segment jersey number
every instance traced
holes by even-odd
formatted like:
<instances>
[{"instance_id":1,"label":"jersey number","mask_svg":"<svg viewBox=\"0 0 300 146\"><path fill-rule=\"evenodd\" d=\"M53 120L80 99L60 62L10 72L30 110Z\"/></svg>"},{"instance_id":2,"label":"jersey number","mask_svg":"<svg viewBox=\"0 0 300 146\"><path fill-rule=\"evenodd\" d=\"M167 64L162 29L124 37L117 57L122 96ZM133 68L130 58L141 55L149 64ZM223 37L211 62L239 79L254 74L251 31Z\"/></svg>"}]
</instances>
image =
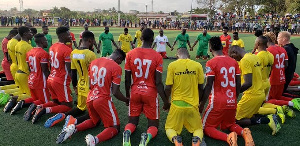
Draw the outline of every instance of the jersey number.
<instances>
[{"instance_id":1,"label":"jersey number","mask_svg":"<svg viewBox=\"0 0 300 146\"><path fill-rule=\"evenodd\" d=\"M36 61L36 57L29 56L29 61L30 71L33 72L37 72Z\"/></svg>"},{"instance_id":2,"label":"jersey number","mask_svg":"<svg viewBox=\"0 0 300 146\"><path fill-rule=\"evenodd\" d=\"M57 53L56 51L55 55L53 51L49 51L51 52L49 53L51 57L51 67L58 68L59 68L59 60L57 58Z\"/></svg>"},{"instance_id":3,"label":"jersey number","mask_svg":"<svg viewBox=\"0 0 300 146\"><path fill-rule=\"evenodd\" d=\"M225 80L226 81L222 81L221 84L221 86L225 88L226 86L227 88L228 84L232 87L235 87L236 86L235 81L235 69L234 67L230 67L228 71L225 67L222 67L220 71L221 74L223 74L223 76ZM228 75L228 73L232 74L231 78L233 79L229 80Z\"/></svg>"},{"instance_id":4,"label":"jersey number","mask_svg":"<svg viewBox=\"0 0 300 146\"><path fill-rule=\"evenodd\" d=\"M277 54L276 55L277 62L275 66L277 69L281 69L285 67L284 65L285 55L283 52L281 55Z\"/></svg>"},{"instance_id":5,"label":"jersey number","mask_svg":"<svg viewBox=\"0 0 300 146\"><path fill-rule=\"evenodd\" d=\"M134 65L137 65L138 72L135 72L136 77L139 78L143 76L142 64L143 65L147 66L146 67L146 69L145 73L144 78L147 79L149 74L149 69L151 65L152 61L153 60L143 59L143 62L140 58L136 58L134 61Z\"/></svg>"},{"instance_id":6,"label":"jersey number","mask_svg":"<svg viewBox=\"0 0 300 146\"><path fill-rule=\"evenodd\" d=\"M93 79L91 79L91 84L93 85L98 84L99 87L103 87L105 82L106 70L106 68L102 67L101 66L100 71L97 66L93 66L92 69L93 75Z\"/></svg>"}]
</instances>

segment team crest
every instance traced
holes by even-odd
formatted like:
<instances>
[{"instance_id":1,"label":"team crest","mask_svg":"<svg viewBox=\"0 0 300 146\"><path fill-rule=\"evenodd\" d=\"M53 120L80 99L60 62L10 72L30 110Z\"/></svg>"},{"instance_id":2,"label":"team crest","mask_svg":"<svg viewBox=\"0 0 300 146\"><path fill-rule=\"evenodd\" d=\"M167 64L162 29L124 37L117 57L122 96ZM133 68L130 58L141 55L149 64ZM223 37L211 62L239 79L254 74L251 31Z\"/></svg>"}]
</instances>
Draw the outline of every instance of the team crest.
<instances>
[{"instance_id":1,"label":"team crest","mask_svg":"<svg viewBox=\"0 0 300 146\"><path fill-rule=\"evenodd\" d=\"M210 67L206 67L205 69L206 73L205 71L206 74L211 72L212 71Z\"/></svg>"}]
</instances>

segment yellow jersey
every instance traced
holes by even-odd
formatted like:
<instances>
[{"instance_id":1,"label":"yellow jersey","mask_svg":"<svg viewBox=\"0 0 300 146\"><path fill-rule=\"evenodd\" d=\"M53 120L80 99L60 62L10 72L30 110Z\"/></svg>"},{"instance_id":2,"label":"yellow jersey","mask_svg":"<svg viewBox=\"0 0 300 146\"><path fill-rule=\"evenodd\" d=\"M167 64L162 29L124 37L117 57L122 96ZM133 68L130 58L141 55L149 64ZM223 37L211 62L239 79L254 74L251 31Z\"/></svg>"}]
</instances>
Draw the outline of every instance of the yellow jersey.
<instances>
[{"instance_id":1,"label":"yellow jersey","mask_svg":"<svg viewBox=\"0 0 300 146\"><path fill-rule=\"evenodd\" d=\"M137 30L135 36L136 39L137 37L137 48L141 47L142 46L142 42L141 37L142 33L141 30Z\"/></svg>"},{"instance_id":2,"label":"yellow jersey","mask_svg":"<svg viewBox=\"0 0 300 146\"><path fill-rule=\"evenodd\" d=\"M15 52L15 47L19 41L17 39L13 38L10 40L9 41L7 45L8 53L12 61L12 64L17 64Z\"/></svg>"},{"instance_id":3,"label":"yellow jersey","mask_svg":"<svg viewBox=\"0 0 300 146\"><path fill-rule=\"evenodd\" d=\"M28 74L30 73L28 67L28 65L26 61L26 53L30 51L33 48L30 43L22 40L20 42L19 41L15 47L15 52L17 61L18 69L19 70L20 70Z\"/></svg>"},{"instance_id":4,"label":"yellow jersey","mask_svg":"<svg viewBox=\"0 0 300 146\"><path fill-rule=\"evenodd\" d=\"M239 64L240 66L242 78L241 82L242 84L245 82L243 76L247 74L252 74L252 85L250 88L243 92L245 94L263 94L264 92L264 90L262 88L263 83L262 82L262 67L260 61L260 59L255 55L250 53L246 53L242 59L241 59Z\"/></svg>"},{"instance_id":5,"label":"yellow jersey","mask_svg":"<svg viewBox=\"0 0 300 146\"><path fill-rule=\"evenodd\" d=\"M232 46L236 45L242 48L244 48L244 43L242 39L238 39L240 40L233 40L232 45L231 43Z\"/></svg>"},{"instance_id":6,"label":"yellow jersey","mask_svg":"<svg viewBox=\"0 0 300 146\"><path fill-rule=\"evenodd\" d=\"M269 79L270 71L271 73L272 66L274 62L274 58L273 54L269 53L271 52L265 51L260 51L257 55L259 58L261 62L262 68L262 79L263 81L267 81Z\"/></svg>"},{"instance_id":7,"label":"yellow jersey","mask_svg":"<svg viewBox=\"0 0 300 146\"><path fill-rule=\"evenodd\" d=\"M81 50L77 49L74 49L71 53L70 57L71 59L71 69L76 69L79 75L78 86L78 94L88 94L89 90L89 74L88 69L91 62L96 59L96 54L88 49Z\"/></svg>"},{"instance_id":8,"label":"yellow jersey","mask_svg":"<svg viewBox=\"0 0 300 146\"><path fill-rule=\"evenodd\" d=\"M171 96L172 97L171 102L176 101L183 101L195 107L199 106L199 97L198 84L203 84L204 82L204 74L203 69L201 64L195 61L188 59L177 59L179 60L173 62L169 64L168 68L166 81L166 85L172 85L172 89Z\"/></svg>"},{"instance_id":9,"label":"yellow jersey","mask_svg":"<svg viewBox=\"0 0 300 146\"><path fill-rule=\"evenodd\" d=\"M121 48L125 53L129 52L131 49L130 50L131 46L131 43L133 40L130 34L124 35L126 34L120 34L119 39L118 37L118 41L120 41L122 43Z\"/></svg>"}]
</instances>

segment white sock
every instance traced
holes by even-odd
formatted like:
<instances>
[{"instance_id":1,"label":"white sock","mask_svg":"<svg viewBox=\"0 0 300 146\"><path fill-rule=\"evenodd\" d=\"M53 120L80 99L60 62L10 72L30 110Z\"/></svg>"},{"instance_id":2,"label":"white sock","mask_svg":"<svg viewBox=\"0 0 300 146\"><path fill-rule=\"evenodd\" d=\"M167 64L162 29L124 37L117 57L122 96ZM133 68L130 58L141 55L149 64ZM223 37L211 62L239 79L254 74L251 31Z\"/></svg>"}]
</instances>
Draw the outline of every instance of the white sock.
<instances>
[{"instance_id":1,"label":"white sock","mask_svg":"<svg viewBox=\"0 0 300 146\"><path fill-rule=\"evenodd\" d=\"M289 106L293 107L294 106L293 102L289 101L288 104Z\"/></svg>"},{"instance_id":2,"label":"white sock","mask_svg":"<svg viewBox=\"0 0 300 146\"><path fill-rule=\"evenodd\" d=\"M93 137L95 138L95 144L98 144L99 143L99 139L97 137Z\"/></svg>"},{"instance_id":3,"label":"white sock","mask_svg":"<svg viewBox=\"0 0 300 146\"><path fill-rule=\"evenodd\" d=\"M51 109L50 108L46 108L46 113L50 113L51 111Z\"/></svg>"}]
</instances>

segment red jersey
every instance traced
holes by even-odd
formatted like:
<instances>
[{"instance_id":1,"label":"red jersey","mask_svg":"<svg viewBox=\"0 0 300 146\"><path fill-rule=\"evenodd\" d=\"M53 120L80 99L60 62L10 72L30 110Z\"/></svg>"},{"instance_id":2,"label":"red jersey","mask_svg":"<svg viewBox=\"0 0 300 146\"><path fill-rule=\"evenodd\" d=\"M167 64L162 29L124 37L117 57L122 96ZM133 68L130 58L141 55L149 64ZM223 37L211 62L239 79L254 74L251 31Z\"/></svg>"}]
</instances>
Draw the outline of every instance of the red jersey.
<instances>
[{"instance_id":1,"label":"red jersey","mask_svg":"<svg viewBox=\"0 0 300 146\"><path fill-rule=\"evenodd\" d=\"M228 55L229 45L233 42L231 40L231 36L229 35L225 36L224 34L220 36L220 38L223 48L223 53L224 55Z\"/></svg>"},{"instance_id":2,"label":"red jersey","mask_svg":"<svg viewBox=\"0 0 300 146\"><path fill-rule=\"evenodd\" d=\"M89 69L89 71L90 85L91 89L87 98L87 102L89 102L93 100L101 97L102 98L108 98L108 100L112 100L110 96L111 92L111 87L112 83L117 84L115 85L120 85L122 73L122 69L116 62L111 59L103 57L102 57L91 62Z\"/></svg>"},{"instance_id":3,"label":"red jersey","mask_svg":"<svg viewBox=\"0 0 300 146\"><path fill-rule=\"evenodd\" d=\"M64 85L69 85L71 80L70 76L66 67L66 62L71 62L70 57L70 55L72 51L69 47L62 43L59 42L52 45L49 50L49 58L51 66L51 71L49 76L48 79Z\"/></svg>"},{"instance_id":4,"label":"red jersey","mask_svg":"<svg viewBox=\"0 0 300 146\"><path fill-rule=\"evenodd\" d=\"M238 63L233 59L227 56L217 56L207 62L206 65L206 76L213 76L215 77L213 86L210 97L209 98L209 106L213 106L213 108L218 109L235 109L237 105L236 92L236 78L235 80L236 75L240 75L240 72Z\"/></svg>"},{"instance_id":5,"label":"red jersey","mask_svg":"<svg viewBox=\"0 0 300 146\"><path fill-rule=\"evenodd\" d=\"M72 45L73 41L76 41L74 33L70 32L69 32L71 36L72 39L71 42L68 42L67 46L72 49Z\"/></svg>"},{"instance_id":6,"label":"red jersey","mask_svg":"<svg viewBox=\"0 0 300 146\"><path fill-rule=\"evenodd\" d=\"M268 50L272 55L273 53L274 59L274 65L273 63L270 77L270 84L273 85L278 85L285 84L285 60L288 60L288 56L286 50L279 46L275 45L267 48L267 52Z\"/></svg>"},{"instance_id":7,"label":"red jersey","mask_svg":"<svg viewBox=\"0 0 300 146\"><path fill-rule=\"evenodd\" d=\"M9 63L7 59L6 53L8 52L7 45L9 40L5 37L2 42L2 51L3 49L4 56L2 61L6 63Z\"/></svg>"},{"instance_id":8,"label":"red jersey","mask_svg":"<svg viewBox=\"0 0 300 146\"><path fill-rule=\"evenodd\" d=\"M30 71L30 73L28 77L28 86L32 89L42 89L46 88L46 76L43 74L41 66L41 63L49 63L49 55L44 49L40 48L32 48L26 55L26 61L29 65Z\"/></svg>"},{"instance_id":9,"label":"red jersey","mask_svg":"<svg viewBox=\"0 0 300 146\"><path fill-rule=\"evenodd\" d=\"M155 79L155 75L156 71L163 73L163 60L160 54L155 51L156 50L150 49L137 48L132 50L126 55L125 71L126 70L131 72L133 80L132 88L136 87L141 90L148 89L148 87L151 87L156 89Z\"/></svg>"}]
</instances>

